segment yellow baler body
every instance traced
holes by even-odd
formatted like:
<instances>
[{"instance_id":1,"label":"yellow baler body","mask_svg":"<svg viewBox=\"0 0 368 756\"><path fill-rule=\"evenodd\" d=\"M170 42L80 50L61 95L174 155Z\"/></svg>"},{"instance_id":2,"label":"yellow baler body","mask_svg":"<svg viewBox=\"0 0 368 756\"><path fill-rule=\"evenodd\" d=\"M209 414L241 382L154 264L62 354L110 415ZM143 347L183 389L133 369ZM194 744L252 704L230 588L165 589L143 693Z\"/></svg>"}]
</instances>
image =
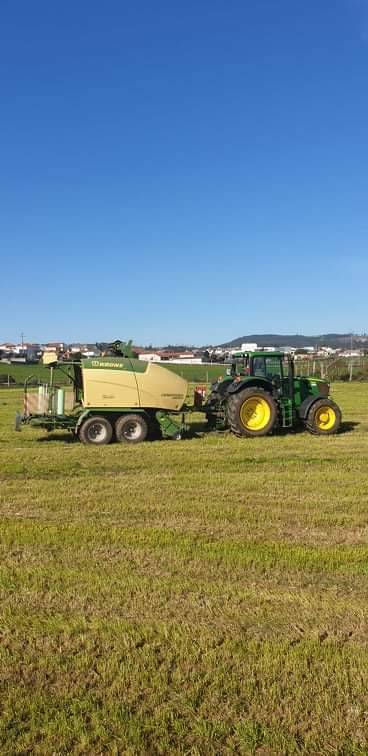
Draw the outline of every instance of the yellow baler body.
<instances>
[{"instance_id":1,"label":"yellow baler body","mask_svg":"<svg viewBox=\"0 0 368 756\"><path fill-rule=\"evenodd\" d=\"M187 394L188 384L186 380L160 365L131 358L108 357L82 360L83 396L83 404L85 408L117 409L136 408L159 409L174 411L180 410L184 403Z\"/></svg>"}]
</instances>

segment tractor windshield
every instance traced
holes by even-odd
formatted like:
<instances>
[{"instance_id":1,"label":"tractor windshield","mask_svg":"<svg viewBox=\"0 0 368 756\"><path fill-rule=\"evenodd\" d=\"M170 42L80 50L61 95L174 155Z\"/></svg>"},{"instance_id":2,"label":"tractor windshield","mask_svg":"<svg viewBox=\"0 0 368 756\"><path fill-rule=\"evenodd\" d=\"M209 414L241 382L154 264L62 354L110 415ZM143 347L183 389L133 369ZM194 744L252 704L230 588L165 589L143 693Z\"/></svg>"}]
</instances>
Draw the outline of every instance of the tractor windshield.
<instances>
[{"instance_id":1,"label":"tractor windshield","mask_svg":"<svg viewBox=\"0 0 368 756\"><path fill-rule=\"evenodd\" d=\"M253 364L252 375L262 377L267 379L271 381L275 379L275 377L282 379L283 375L281 362L280 358L271 355L269 356L257 356L253 358Z\"/></svg>"}]
</instances>

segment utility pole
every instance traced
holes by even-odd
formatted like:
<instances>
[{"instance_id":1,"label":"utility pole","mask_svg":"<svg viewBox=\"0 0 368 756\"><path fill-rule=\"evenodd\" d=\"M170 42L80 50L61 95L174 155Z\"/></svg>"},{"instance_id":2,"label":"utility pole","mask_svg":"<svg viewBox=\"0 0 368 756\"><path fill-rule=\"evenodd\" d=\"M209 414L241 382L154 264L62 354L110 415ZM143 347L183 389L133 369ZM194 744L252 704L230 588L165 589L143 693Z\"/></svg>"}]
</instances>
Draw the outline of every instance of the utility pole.
<instances>
[{"instance_id":1,"label":"utility pole","mask_svg":"<svg viewBox=\"0 0 368 756\"><path fill-rule=\"evenodd\" d=\"M351 382L353 378L353 358L352 354L353 350L353 332L351 332L350 337L350 360L349 377L349 381Z\"/></svg>"},{"instance_id":2,"label":"utility pole","mask_svg":"<svg viewBox=\"0 0 368 756\"><path fill-rule=\"evenodd\" d=\"M22 349L23 351L24 343L24 332L22 331L20 335L21 335L21 343Z\"/></svg>"}]
</instances>

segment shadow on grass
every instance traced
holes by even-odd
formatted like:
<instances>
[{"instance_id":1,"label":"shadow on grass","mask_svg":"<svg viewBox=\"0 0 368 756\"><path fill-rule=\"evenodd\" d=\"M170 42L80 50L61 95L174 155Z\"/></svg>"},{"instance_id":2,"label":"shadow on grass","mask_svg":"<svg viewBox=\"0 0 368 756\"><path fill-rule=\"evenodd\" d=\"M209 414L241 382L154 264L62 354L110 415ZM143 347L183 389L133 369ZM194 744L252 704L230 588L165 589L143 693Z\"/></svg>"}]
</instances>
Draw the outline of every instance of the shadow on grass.
<instances>
[{"instance_id":1,"label":"shadow on grass","mask_svg":"<svg viewBox=\"0 0 368 756\"><path fill-rule=\"evenodd\" d=\"M46 435L38 438L37 441L43 443L59 442L65 444L81 443L78 436L71 433L56 433L51 431ZM194 438L201 438L209 432L206 428L206 423L193 423L188 431L182 434L180 441L193 439ZM147 443L160 441L161 442L170 441L176 439L164 438L158 434L154 434L147 437L146 441ZM118 443L113 436L111 444L115 446ZM127 446L132 444L122 443L122 446Z\"/></svg>"},{"instance_id":2,"label":"shadow on grass","mask_svg":"<svg viewBox=\"0 0 368 756\"><path fill-rule=\"evenodd\" d=\"M197 439L201 438L209 433L213 434L222 435L230 433L228 429L221 431L209 429L206 422L195 422L190 425L189 430L183 434L181 440ZM69 444L79 442L78 436L68 433L55 433L51 432L37 440L43 443L52 442L60 442L65 444ZM303 434L307 433L305 426L301 423L292 428L278 428L273 431L272 436L281 437L292 434ZM353 432L360 423L353 421L346 421L341 423L338 435L346 433ZM147 439L147 441L159 441L166 440L156 435Z\"/></svg>"},{"instance_id":3,"label":"shadow on grass","mask_svg":"<svg viewBox=\"0 0 368 756\"><path fill-rule=\"evenodd\" d=\"M283 436L291 434L308 434L308 432L304 425L301 423L292 428L279 428L275 430L272 434L274 436ZM361 424L358 422L342 422L338 431L336 435L340 435L346 433L353 432L357 426ZM314 434L317 435L324 435L322 434Z\"/></svg>"},{"instance_id":4,"label":"shadow on grass","mask_svg":"<svg viewBox=\"0 0 368 756\"><path fill-rule=\"evenodd\" d=\"M79 442L79 438L71 433L61 433L56 434L56 433L51 432L37 439L38 441L43 443L52 442L56 441L69 444L72 443Z\"/></svg>"},{"instance_id":5,"label":"shadow on grass","mask_svg":"<svg viewBox=\"0 0 368 756\"><path fill-rule=\"evenodd\" d=\"M190 427L186 434L188 438L189 437L197 436L198 434L202 435L205 433L214 432L208 426L207 422L194 422L190 424Z\"/></svg>"},{"instance_id":6,"label":"shadow on grass","mask_svg":"<svg viewBox=\"0 0 368 756\"><path fill-rule=\"evenodd\" d=\"M339 434L351 432L358 426L360 425L360 422L352 421L345 421L347 422L342 422L339 430Z\"/></svg>"}]
</instances>

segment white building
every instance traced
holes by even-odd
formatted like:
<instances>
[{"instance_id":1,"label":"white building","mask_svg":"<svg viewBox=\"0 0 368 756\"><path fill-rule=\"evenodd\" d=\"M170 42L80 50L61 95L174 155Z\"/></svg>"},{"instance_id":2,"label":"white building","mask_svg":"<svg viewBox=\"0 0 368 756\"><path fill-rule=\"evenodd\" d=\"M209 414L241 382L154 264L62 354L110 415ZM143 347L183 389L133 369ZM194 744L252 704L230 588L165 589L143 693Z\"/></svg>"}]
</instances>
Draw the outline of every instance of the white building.
<instances>
[{"instance_id":1,"label":"white building","mask_svg":"<svg viewBox=\"0 0 368 756\"><path fill-rule=\"evenodd\" d=\"M180 357L176 358L172 358L168 361L173 364L192 364L190 365L199 364L203 364L201 358L189 357Z\"/></svg>"},{"instance_id":2,"label":"white building","mask_svg":"<svg viewBox=\"0 0 368 756\"><path fill-rule=\"evenodd\" d=\"M258 347L257 343L244 343L242 344L241 345L241 351L248 352L257 351Z\"/></svg>"},{"instance_id":3,"label":"white building","mask_svg":"<svg viewBox=\"0 0 368 756\"><path fill-rule=\"evenodd\" d=\"M160 362L161 360L161 356L157 353L142 353L138 355L138 359L143 361L156 362Z\"/></svg>"}]
</instances>

